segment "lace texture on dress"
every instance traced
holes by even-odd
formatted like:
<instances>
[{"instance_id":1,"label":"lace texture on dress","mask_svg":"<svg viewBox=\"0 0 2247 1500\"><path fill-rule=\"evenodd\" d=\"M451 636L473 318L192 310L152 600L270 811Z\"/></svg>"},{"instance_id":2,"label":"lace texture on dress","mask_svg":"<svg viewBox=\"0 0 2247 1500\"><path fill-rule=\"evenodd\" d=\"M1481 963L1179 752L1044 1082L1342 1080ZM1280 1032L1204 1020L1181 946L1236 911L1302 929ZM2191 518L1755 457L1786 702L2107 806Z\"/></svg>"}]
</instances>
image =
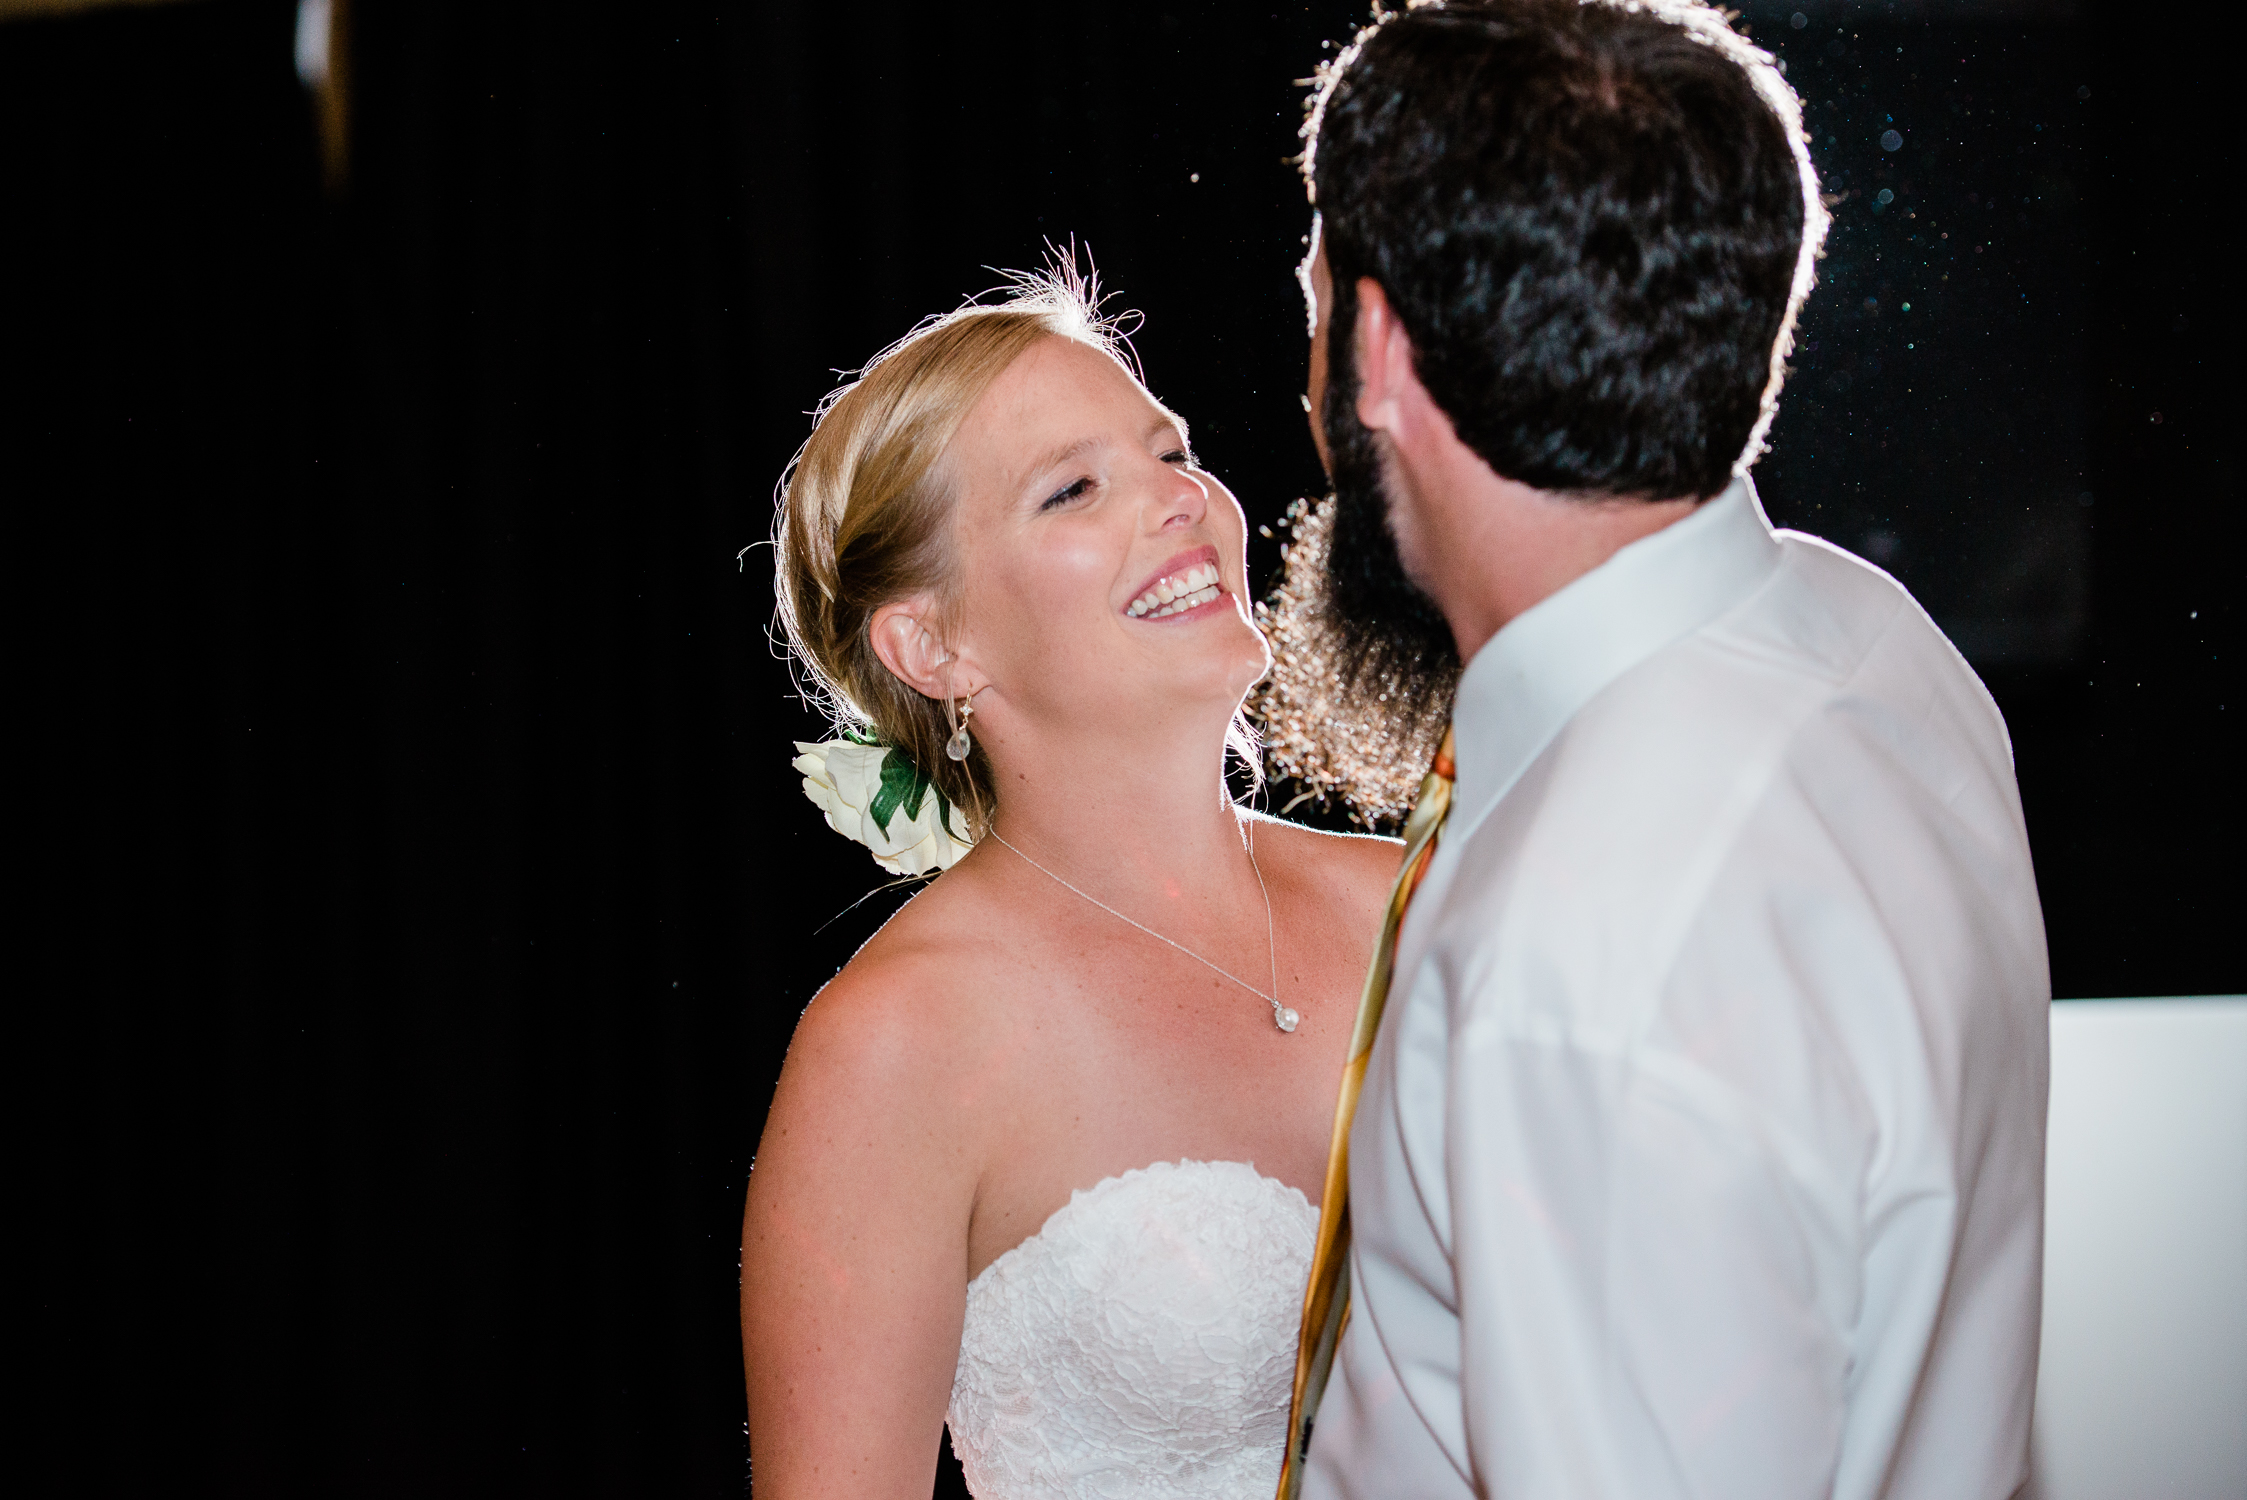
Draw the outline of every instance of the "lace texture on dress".
<instances>
[{"instance_id":1,"label":"lace texture on dress","mask_svg":"<svg viewBox=\"0 0 2247 1500\"><path fill-rule=\"evenodd\" d=\"M980 1500L1258 1500L1273 1493L1282 1456L1298 1325L1318 1214L1302 1193L1239 1162L1181 1162L1133 1170L1078 1192L1035 1235L997 1259L971 1283L948 1421L970 1490Z\"/></svg>"}]
</instances>

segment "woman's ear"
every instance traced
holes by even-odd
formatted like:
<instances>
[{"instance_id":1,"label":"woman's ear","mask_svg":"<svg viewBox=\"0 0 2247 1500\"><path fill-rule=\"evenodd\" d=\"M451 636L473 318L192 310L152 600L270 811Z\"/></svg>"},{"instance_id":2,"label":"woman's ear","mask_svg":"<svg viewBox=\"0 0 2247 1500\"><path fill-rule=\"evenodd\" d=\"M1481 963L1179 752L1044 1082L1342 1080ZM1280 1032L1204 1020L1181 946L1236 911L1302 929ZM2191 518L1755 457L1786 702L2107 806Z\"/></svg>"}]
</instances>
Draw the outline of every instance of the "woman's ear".
<instances>
[{"instance_id":1,"label":"woman's ear","mask_svg":"<svg viewBox=\"0 0 2247 1500\"><path fill-rule=\"evenodd\" d=\"M885 605L875 611L870 626L870 637L877 656L893 675L925 696L937 699L974 692L975 687L929 626L934 613L932 601L918 598Z\"/></svg>"}]
</instances>

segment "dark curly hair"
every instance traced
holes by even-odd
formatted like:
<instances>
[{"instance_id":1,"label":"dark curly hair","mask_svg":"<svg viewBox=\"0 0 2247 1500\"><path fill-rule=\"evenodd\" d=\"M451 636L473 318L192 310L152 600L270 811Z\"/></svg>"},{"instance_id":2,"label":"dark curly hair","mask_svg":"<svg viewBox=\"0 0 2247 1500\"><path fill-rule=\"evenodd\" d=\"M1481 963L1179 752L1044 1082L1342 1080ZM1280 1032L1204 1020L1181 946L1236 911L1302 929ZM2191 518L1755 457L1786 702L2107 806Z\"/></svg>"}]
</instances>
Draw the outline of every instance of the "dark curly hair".
<instances>
[{"instance_id":1,"label":"dark curly hair","mask_svg":"<svg viewBox=\"0 0 2247 1500\"><path fill-rule=\"evenodd\" d=\"M1548 492L1650 499L1712 496L1756 457L1773 414L1795 320L1826 225L1793 94L1771 61L1706 5L1669 0L1627 5L1573 0L1455 0L1381 16L1322 73L1307 124L1304 169L1321 221L1336 296L1329 325L1341 355L1356 314L1358 277L1379 283L1413 343L1417 375L1466 443L1500 475Z\"/></svg>"}]
</instances>

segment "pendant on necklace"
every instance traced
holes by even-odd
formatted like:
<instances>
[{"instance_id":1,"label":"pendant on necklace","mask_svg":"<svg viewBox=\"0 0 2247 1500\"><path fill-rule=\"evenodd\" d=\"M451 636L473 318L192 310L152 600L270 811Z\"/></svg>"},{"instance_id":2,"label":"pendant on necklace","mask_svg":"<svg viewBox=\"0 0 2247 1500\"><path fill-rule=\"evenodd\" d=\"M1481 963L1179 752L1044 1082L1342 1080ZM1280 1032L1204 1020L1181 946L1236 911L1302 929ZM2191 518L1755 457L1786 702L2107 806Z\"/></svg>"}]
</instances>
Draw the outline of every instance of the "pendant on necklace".
<instances>
[{"instance_id":1,"label":"pendant on necklace","mask_svg":"<svg viewBox=\"0 0 2247 1500\"><path fill-rule=\"evenodd\" d=\"M1298 1012L1293 1007L1275 1006L1275 1024L1284 1033L1291 1033L1297 1028L1300 1018Z\"/></svg>"}]
</instances>

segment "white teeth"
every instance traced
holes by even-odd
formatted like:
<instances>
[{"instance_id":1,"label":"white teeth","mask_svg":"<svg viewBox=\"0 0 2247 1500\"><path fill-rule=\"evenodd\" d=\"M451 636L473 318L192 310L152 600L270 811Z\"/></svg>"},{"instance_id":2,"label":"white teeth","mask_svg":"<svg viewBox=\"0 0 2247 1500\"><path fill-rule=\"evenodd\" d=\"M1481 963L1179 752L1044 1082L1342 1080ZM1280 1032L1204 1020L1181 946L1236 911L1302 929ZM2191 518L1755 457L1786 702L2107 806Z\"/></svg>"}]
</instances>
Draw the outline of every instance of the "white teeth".
<instances>
[{"instance_id":1,"label":"white teeth","mask_svg":"<svg viewBox=\"0 0 2247 1500\"><path fill-rule=\"evenodd\" d=\"M1173 577L1163 579L1129 606L1128 613L1135 618L1158 618L1196 608L1219 596L1222 591L1217 567L1213 564L1201 564Z\"/></svg>"},{"instance_id":2,"label":"white teeth","mask_svg":"<svg viewBox=\"0 0 2247 1500\"><path fill-rule=\"evenodd\" d=\"M1213 584L1179 596L1172 602L1148 613L1145 618L1157 618L1185 612L1207 603L1219 597L1222 590Z\"/></svg>"}]
</instances>

